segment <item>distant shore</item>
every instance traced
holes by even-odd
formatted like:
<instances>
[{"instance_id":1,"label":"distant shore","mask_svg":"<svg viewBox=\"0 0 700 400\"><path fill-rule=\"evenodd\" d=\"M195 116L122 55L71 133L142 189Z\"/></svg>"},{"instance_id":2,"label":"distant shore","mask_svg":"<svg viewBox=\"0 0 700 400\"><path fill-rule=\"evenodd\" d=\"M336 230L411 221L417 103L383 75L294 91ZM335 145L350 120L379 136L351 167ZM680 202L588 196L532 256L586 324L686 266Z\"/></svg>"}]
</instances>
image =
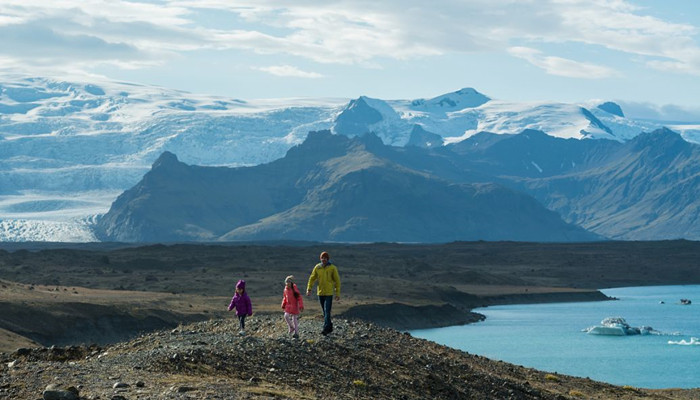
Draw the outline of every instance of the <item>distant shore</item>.
<instances>
[{"instance_id":1,"label":"distant shore","mask_svg":"<svg viewBox=\"0 0 700 400\"><path fill-rule=\"evenodd\" d=\"M436 328L473 323L483 321L486 317L481 314L473 312L474 308L486 307L496 305L560 303L571 302L606 301L615 300L596 290L594 291L563 291L521 294L498 294L483 297L483 304L464 309L458 308L450 304L417 306L407 305L394 302L386 304L369 304L352 307L341 314L342 317L363 319L384 326L403 331L422 329Z\"/></svg>"}]
</instances>

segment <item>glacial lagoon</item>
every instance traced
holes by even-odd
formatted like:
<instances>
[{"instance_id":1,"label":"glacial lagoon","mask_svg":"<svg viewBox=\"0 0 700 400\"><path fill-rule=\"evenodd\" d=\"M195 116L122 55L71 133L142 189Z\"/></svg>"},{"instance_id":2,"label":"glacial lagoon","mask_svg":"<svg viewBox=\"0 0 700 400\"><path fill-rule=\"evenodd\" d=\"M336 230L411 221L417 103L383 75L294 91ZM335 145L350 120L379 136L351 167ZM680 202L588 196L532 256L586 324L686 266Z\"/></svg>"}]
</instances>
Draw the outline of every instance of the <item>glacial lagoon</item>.
<instances>
[{"instance_id":1,"label":"glacial lagoon","mask_svg":"<svg viewBox=\"0 0 700 400\"><path fill-rule=\"evenodd\" d=\"M602 289L602 293L620 300L597 302L494 306L473 310L486 316L485 321L468 325L410 331L413 336L426 339L471 353L545 371L585 377L614 384L648 388L700 388L700 285L685 285ZM621 336L591 335L584 330L598 324L606 317L623 317L631 327L649 326L655 330L654 334ZM692 304L682 304L680 299L690 299Z\"/></svg>"}]
</instances>

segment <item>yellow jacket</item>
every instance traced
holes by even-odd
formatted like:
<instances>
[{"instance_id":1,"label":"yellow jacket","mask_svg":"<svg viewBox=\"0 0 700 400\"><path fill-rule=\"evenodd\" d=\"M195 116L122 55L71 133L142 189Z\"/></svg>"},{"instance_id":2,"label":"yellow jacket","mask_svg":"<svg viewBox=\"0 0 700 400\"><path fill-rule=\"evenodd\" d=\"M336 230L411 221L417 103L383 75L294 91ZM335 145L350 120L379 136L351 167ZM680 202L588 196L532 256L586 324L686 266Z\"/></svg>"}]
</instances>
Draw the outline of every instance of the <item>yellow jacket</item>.
<instances>
[{"instance_id":1,"label":"yellow jacket","mask_svg":"<svg viewBox=\"0 0 700 400\"><path fill-rule=\"evenodd\" d=\"M307 288L307 292L311 290L316 280L318 280L317 296L331 296L335 295L339 297L341 284L337 268L334 264L330 263L324 267L320 262L314 268L309 278Z\"/></svg>"}]
</instances>

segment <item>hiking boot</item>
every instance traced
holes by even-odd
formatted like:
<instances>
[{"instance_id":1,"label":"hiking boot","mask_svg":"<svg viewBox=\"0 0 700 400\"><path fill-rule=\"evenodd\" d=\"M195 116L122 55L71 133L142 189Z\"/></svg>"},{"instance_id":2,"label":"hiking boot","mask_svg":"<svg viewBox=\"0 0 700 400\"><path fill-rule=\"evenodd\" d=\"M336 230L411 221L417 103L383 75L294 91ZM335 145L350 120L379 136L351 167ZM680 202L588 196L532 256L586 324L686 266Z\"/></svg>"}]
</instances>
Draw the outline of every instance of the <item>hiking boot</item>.
<instances>
[{"instance_id":1,"label":"hiking boot","mask_svg":"<svg viewBox=\"0 0 700 400\"><path fill-rule=\"evenodd\" d=\"M296 333L294 333L292 337L295 339L298 339L299 337L300 336Z\"/></svg>"}]
</instances>

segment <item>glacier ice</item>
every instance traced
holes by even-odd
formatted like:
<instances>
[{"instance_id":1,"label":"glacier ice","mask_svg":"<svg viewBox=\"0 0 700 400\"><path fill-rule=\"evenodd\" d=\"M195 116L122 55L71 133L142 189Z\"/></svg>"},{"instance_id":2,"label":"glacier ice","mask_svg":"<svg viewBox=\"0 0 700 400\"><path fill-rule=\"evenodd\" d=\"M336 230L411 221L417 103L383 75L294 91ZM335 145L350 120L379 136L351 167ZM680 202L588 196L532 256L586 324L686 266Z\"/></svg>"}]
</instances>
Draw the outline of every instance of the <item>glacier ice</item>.
<instances>
[{"instance_id":1,"label":"glacier ice","mask_svg":"<svg viewBox=\"0 0 700 400\"><path fill-rule=\"evenodd\" d=\"M112 81L75 82L39 77L6 76L0 86L0 241L92 241L88 222L96 215L106 212L117 195L137 183L162 152L170 151L185 163L209 166L240 166L264 163L283 157L287 150L303 141L309 131L333 129L338 115L349 105L349 98L247 100L195 94L159 87ZM410 100L384 100L362 97L364 102L381 114L382 119L367 126L387 144L404 146L416 125L445 139L445 143L456 142L481 131L497 133L518 133L525 129L538 129L554 136L570 138L611 138L625 140L659 127L650 121L633 121L591 106L588 111L603 125L596 126L581 111L582 105L554 103L520 103L494 100L470 88L426 99ZM687 140L700 141L700 127L679 129Z\"/></svg>"}]
</instances>

